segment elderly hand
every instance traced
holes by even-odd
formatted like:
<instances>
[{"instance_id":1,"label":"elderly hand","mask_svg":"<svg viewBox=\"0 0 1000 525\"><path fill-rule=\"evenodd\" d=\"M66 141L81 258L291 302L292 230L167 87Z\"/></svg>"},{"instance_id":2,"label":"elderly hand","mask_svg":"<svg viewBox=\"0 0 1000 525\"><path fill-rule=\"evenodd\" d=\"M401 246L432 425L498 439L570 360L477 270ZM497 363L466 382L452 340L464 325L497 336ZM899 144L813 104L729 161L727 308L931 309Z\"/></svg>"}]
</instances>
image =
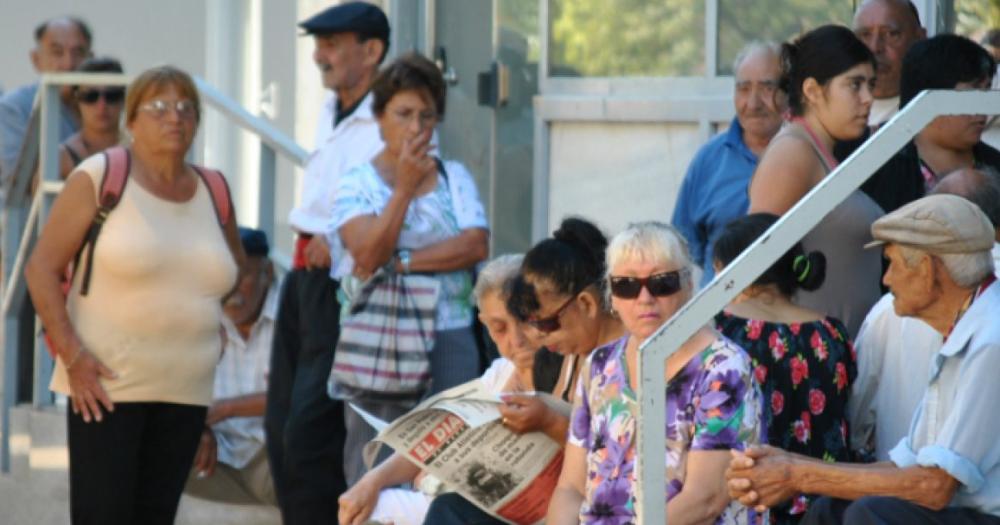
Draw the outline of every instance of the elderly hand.
<instances>
[{"instance_id":1,"label":"elderly hand","mask_svg":"<svg viewBox=\"0 0 1000 525\"><path fill-rule=\"evenodd\" d=\"M323 235L314 235L308 242L304 251L304 255L306 260L306 266L308 270L317 269L330 268L332 262L330 254L330 249Z\"/></svg>"},{"instance_id":2,"label":"elderly hand","mask_svg":"<svg viewBox=\"0 0 1000 525\"><path fill-rule=\"evenodd\" d=\"M520 434L535 431L542 431L550 425L555 414L539 397L511 394L501 394L501 399L505 402L498 407L502 417L502 424L514 432Z\"/></svg>"},{"instance_id":3,"label":"elderly hand","mask_svg":"<svg viewBox=\"0 0 1000 525\"><path fill-rule=\"evenodd\" d=\"M726 472L727 485L731 497L746 506L755 508L761 512L769 508L787 501L797 493L792 475L792 466L795 461L791 454L783 450L765 445L752 447L743 452L732 451L733 458Z\"/></svg>"},{"instance_id":4,"label":"elderly hand","mask_svg":"<svg viewBox=\"0 0 1000 525\"><path fill-rule=\"evenodd\" d=\"M340 496L338 500L339 505L338 520L340 525L363 525L373 512L377 503L379 492L378 487L371 481L370 476L365 476Z\"/></svg>"},{"instance_id":5,"label":"elderly hand","mask_svg":"<svg viewBox=\"0 0 1000 525\"><path fill-rule=\"evenodd\" d=\"M66 367L71 394L70 398L72 409L75 414L82 414L83 420L88 423L93 419L99 423L103 418L101 406L110 413L114 411L113 403L100 382L100 378L117 379L117 374L103 364L95 356L85 349L81 347L77 351L78 353L69 363Z\"/></svg>"},{"instance_id":6,"label":"elderly hand","mask_svg":"<svg viewBox=\"0 0 1000 525\"><path fill-rule=\"evenodd\" d=\"M205 478L214 474L217 462L217 442L211 429L205 428L203 431L197 452L193 463L193 467L198 478Z\"/></svg>"},{"instance_id":7,"label":"elderly hand","mask_svg":"<svg viewBox=\"0 0 1000 525\"><path fill-rule=\"evenodd\" d=\"M428 128L413 139L405 140L396 166L394 187L411 195L415 193L427 176L436 173L437 169L436 160L429 154L434 147L431 143L433 128Z\"/></svg>"}]
</instances>

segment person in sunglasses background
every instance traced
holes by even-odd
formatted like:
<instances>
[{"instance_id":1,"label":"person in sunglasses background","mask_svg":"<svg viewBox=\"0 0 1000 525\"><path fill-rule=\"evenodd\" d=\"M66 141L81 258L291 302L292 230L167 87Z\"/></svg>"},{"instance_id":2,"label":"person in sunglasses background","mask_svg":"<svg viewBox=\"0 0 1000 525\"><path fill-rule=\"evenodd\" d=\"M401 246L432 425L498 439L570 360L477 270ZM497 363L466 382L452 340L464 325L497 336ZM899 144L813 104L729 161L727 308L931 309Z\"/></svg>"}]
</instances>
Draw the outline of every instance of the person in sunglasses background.
<instances>
[{"instance_id":1,"label":"person in sunglasses background","mask_svg":"<svg viewBox=\"0 0 1000 525\"><path fill-rule=\"evenodd\" d=\"M615 523L636 523L636 436L638 364L639 346L693 296L692 263L682 236L670 226L655 221L631 225L612 239L605 258L611 306L623 323L626 333L592 352L581 370L561 475L548 512L547 525ZM750 359L737 345L706 325L666 360L667 397L666 508L669 522L736 524L759 523L763 517L729 500L723 480L730 458L730 449L740 450L762 441L761 394L752 377Z\"/></svg>"},{"instance_id":2,"label":"person in sunglasses background","mask_svg":"<svg viewBox=\"0 0 1000 525\"><path fill-rule=\"evenodd\" d=\"M761 386L764 402L764 419L768 427L767 442L772 446L828 461L849 461L847 403L851 386L857 374L855 351L842 321L796 304L793 299L796 290L816 290L825 278L825 256L817 251L806 253L800 242L796 244L715 317L717 330L741 346L750 355L756 380ZM724 229L714 246L715 268L718 272L737 257L779 218L774 214L756 213L732 221ZM773 524L797 524L808 509L810 498L800 494L787 503L771 509L770 517Z\"/></svg>"},{"instance_id":3,"label":"person in sunglasses background","mask_svg":"<svg viewBox=\"0 0 1000 525\"><path fill-rule=\"evenodd\" d=\"M76 166L83 160L94 154L121 143L122 137L120 124L125 94L125 86L91 86L74 86L71 97L80 115L80 130L72 135L60 145L60 176L64 181ZM87 58L76 71L85 72L124 73L119 60L108 57Z\"/></svg>"}]
</instances>

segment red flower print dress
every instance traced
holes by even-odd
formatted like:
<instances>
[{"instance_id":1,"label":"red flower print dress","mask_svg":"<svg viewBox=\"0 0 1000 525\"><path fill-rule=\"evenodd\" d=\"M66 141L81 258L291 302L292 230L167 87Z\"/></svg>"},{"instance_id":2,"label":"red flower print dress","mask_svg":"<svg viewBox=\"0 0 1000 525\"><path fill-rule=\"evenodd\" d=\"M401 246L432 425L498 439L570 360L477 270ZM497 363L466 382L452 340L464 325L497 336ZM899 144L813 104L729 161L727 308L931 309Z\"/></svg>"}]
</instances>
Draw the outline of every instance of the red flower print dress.
<instances>
[{"instance_id":1,"label":"red flower print dress","mask_svg":"<svg viewBox=\"0 0 1000 525\"><path fill-rule=\"evenodd\" d=\"M845 327L840 321L830 317L815 322L784 324L745 319L722 311L715 319L717 330L746 350L752 361L754 379L760 384L763 397L768 443L779 448L828 461L851 461L846 413L850 386L856 375L856 357ZM770 510L771 522L777 524L797 524L808 508L809 498L799 494L789 504Z\"/></svg>"}]
</instances>

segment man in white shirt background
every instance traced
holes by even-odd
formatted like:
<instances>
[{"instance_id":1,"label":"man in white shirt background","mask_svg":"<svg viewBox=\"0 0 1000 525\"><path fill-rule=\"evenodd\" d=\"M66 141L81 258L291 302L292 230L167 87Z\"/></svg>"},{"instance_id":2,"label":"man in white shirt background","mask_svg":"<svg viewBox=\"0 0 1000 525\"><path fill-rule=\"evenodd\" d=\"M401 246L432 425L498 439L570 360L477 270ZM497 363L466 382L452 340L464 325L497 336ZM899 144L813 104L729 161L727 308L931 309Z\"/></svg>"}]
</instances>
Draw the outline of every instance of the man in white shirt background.
<instances>
[{"instance_id":1,"label":"man in white shirt background","mask_svg":"<svg viewBox=\"0 0 1000 525\"><path fill-rule=\"evenodd\" d=\"M265 434L277 497L285 525L337 523L339 495L346 489L344 471L344 404L327 396L327 385L339 332L338 283L330 278L331 255L325 239L331 227L333 192L337 179L355 166L367 162L384 147L371 108L370 85L388 49L389 29L387 17L378 7L366 2L343 2L329 8L298 24L315 42L313 57L325 87L333 92L318 117L315 148L308 161L297 206L290 212L289 222L297 234L293 264L280 295L268 388Z\"/></svg>"},{"instance_id":2,"label":"man in white shirt background","mask_svg":"<svg viewBox=\"0 0 1000 525\"><path fill-rule=\"evenodd\" d=\"M276 279L273 265L269 258L269 245L265 234L258 230L240 228L240 235L246 256L246 271L235 290L225 301L223 322L225 341L222 356L216 369L213 402L208 411L206 425L185 492L195 497L234 504L258 504L277 505L270 469L264 445L264 418L267 384L280 284Z\"/></svg>"}]
</instances>

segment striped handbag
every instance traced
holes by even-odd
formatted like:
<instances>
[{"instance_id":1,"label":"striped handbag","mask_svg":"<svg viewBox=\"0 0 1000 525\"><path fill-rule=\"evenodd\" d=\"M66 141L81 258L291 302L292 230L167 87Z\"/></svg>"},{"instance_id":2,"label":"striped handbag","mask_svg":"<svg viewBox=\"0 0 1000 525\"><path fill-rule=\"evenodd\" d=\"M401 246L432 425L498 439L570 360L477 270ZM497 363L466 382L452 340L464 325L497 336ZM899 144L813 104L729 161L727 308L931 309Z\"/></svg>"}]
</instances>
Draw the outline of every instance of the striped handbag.
<instances>
[{"instance_id":1,"label":"striped handbag","mask_svg":"<svg viewBox=\"0 0 1000 525\"><path fill-rule=\"evenodd\" d=\"M430 381L430 365L428 355L434 344L436 314L440 284L435 278L425 275L406 275L397 273L388 265L380 269L361 285L351 300L349 313L341 318L341 327L328 386L330 396L339 399L371 398L404 399L417 399L422 396Z\"/></svg>"}]
</instances>

